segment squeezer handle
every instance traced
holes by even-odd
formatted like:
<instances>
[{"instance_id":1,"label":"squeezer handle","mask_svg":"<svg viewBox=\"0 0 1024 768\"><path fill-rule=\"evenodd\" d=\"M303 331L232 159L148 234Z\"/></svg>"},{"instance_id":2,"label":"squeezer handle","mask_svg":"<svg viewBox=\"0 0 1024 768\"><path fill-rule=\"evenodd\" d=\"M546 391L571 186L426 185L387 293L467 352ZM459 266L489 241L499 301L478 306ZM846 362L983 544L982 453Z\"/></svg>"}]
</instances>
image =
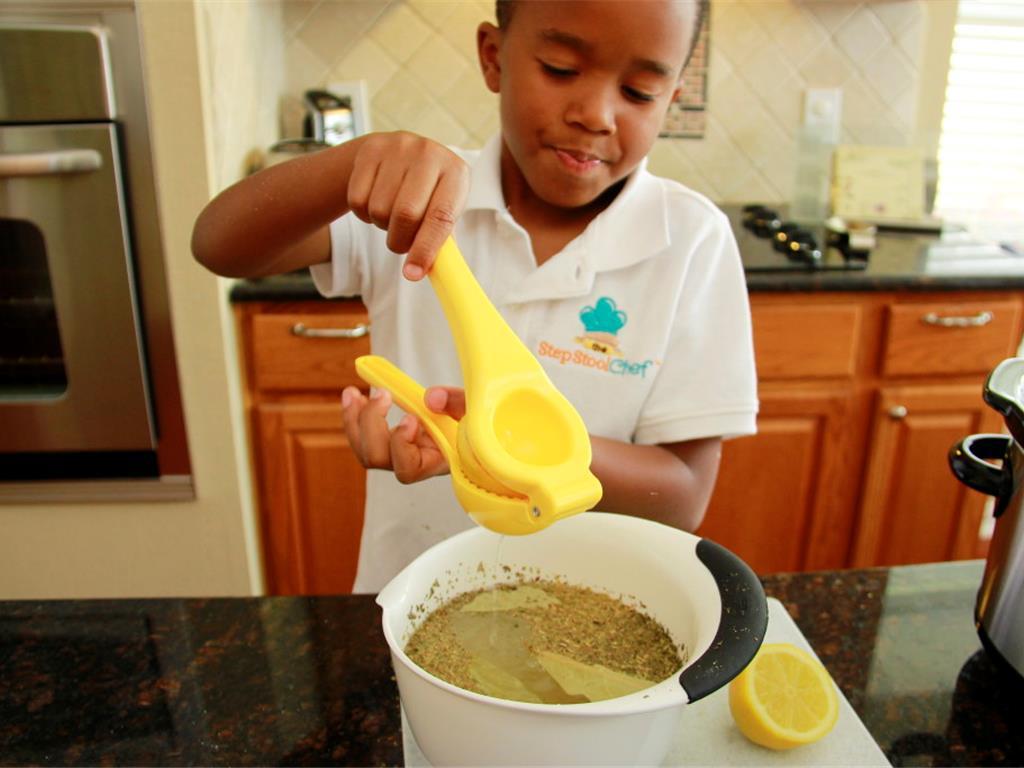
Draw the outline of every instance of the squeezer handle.
<instances>
[{"instance_id":1,"label":"squeezer handle","mask_svg":"<svg viewBox=\"0 0 1024 768\"><path fill-rule=\"evenodd\" d=\"M428 274L450 327L463 375L467 397L472 397L475 390L484 390L488 381L510 376L517 377L528 371L546 377L540 364L502 317L473 274L452 236L448 237L438 252L436 259Z\"/></svg>"},{"instance_id":2,"label":"squeezer handle","mask_svg":"<svg viewBox=\"0 0 1024 768\"><path fill-rule=\"evenodd\" d=\"M458 459L455 457L458 422L445 414L434 413L427 408L424 402L425 388L384 357L373 355L366 355L356 358L355 365L358 375L370 385L390 391L395 402L401 409L417 417L434 440L450 465Z\"/></svg>"}]
</instances>

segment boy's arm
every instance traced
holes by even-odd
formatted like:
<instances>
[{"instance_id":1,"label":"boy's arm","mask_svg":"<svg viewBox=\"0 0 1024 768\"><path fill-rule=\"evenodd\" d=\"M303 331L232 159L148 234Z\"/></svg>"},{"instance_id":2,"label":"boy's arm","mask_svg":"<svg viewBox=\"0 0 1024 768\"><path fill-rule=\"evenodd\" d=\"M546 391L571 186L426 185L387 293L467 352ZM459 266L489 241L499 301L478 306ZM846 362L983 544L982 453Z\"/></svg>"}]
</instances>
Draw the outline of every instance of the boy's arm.
<instances>
[{"instance_id":1,"label":"boy's arm","mask_svg":"<svg viewBox=\"0 0 1024 768\"><path fill-rule=\"evenodd\" d=\"M230 277L252 277L285 272L330 260L329 223L351 210L359 218L388 232L387 246L396 253L408 253L404 273L410 279L422 278L462 209L469 187L468 170L463 160L442 145L414 134L400 132L365 135L341 145L271 167L238 182L214 198L199 215L193 231L192 250L197 260L213 272Z\"/></svg>"},{"instance_id":2,"label":"boy's arm","mask_svg":"<svg viewBox=\"0 0 1024 768\"><path fill-rule=\"evenodd\" d=\"M721 438L707 438L662 445L637 445L600 437L592 437L592 470L602 483L603 495L598 507L601 511L621 513L658 521L688 531L695 531L701 524L715 484L721 453Z\"/></svg>"},{"instance_id":3,"label":"boy's arm","mask_svg":"<svg viewBox=\"0 0 1024 768\"><path fill-rule=\"evenodd\" d=\"M602 483L604 495L596 507L602 511L622 513L657 521L694 532L702 522L716 479L721 452L721 438L714 437L661 445L637 445L591 435L592 455L591 469ZM344 420L348 441L364 467L392 470L401 483L413 483L448 471L447 463L417 419L407 414L396 427L389 427L385 417L392 402L389 393L381 392L369 399L354 387L347 387L343 393ZM425 404L432 411L446 414L457 420L465 414L464 390L450 387L429 387L425 393Z\"/></svg>"}]
</instances>

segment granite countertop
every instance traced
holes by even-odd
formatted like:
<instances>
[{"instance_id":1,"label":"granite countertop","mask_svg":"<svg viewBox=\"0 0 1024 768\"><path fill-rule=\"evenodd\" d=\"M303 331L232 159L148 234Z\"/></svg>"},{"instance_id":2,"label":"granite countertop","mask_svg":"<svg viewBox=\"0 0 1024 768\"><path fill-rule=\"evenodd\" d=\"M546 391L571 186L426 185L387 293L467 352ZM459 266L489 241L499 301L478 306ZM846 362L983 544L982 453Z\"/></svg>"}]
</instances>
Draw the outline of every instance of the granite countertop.
<instances>
[{"instance_id":1,"label":"granite countertop","mask_svg":"<svg viewBox=\"0 0 1024 768\"><path fill-rule=\"evenodd\" d=\"M827 291L880 291L1005 290L1024 289L1024 255L1012 256L1008 251L1003 257L985 258L980 250L957 259L957 248L946 248L942 256L934 246L940 241L938 235L909 232L889 231L881 233L864 269L846 270L799 268L795 271L764 271L766 243L748 234L734 221L741 256L744 260L748 290L752 292ZM230 294L231 301L292 301L321 299L306 269L284 275L252 280L238 280L233 284ZM843 263L837 252L829 250L825 261L832 264ZM775 260L780 264L788 263L782 255ZM955 245L957 234L947 235Z\"/></svg>"},{"instance_id":2,"label":"granite countertop","mask_svg":"<svg viewBox=\"0 0 1024 768\"><path fill-rule=\"evenodd\" d=\"M373 596L0 602L0 765L402 765L403 759L398 695ZM891 761L898 765L1024 765L1024 738L1019 703L1024 684L1001 673L983 652L973 626L973 605L983 563L964 563L767 576L763 580L768 594L782 601Z\"/></svg>"},{"instance_id":3,"label":"granite countertop","mask_svg":"<svg viewBox=\"0 0 1024 768\"><path fill-rule=\"evenodd\" d=\"M962 246L959 252L955 245L942 247L938 235L891 231L880 234L863 270L818 270L809 268L794 272L765 272L748 269L746 273L747 287L751 292L766 291L882 291L1011 290L1024 288L1024 256L1010 254L992 256L987 252L991 249L983 245L972 253L969 245ZM831 251L829 260L833 263L843 262L837 252ZM742 257L747 244L742 237L740 243Z\"/></svg>"}]
</instances>

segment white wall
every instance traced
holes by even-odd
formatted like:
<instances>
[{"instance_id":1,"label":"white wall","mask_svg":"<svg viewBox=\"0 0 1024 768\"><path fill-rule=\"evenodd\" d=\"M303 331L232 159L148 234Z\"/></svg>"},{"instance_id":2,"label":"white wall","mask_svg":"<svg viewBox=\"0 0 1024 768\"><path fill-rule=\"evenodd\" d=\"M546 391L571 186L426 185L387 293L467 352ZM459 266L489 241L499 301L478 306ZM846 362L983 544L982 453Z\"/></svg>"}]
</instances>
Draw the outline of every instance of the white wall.
<instances>
[{"instance_id":1,"label":"white wall","mask_svg":"<svg viewBox=\"0 0 1024 768\"><path fill-rule=\"evenodd\" d=\"M720 202L749 201L781 202L792 198L804 96L808 88L842 88L844 101L842 141L861 144L934 145L942 109L929 88L948 64L948 39L944 61L930 57L929 35L946 34L949 21L934 11L955 8L956 0L712 0L707 129L703 139L660 139L651 154L652 171L677 179ZM478 146L497 129L497 100L484 88L476 59L475 27L493 16L493 0L322 0L286 5L284 14L288 71L285 129L295 133L301 113L299 98L304 89L347 80L365 79L369 85L373 125L377 130L408 129L457 146Z\"/></svg>"},{"instance_id":2,"label":"white wall","mask_svg":"<svg viewBox=\"0 0 1024 768\"><path fill-rule=\"evenodd\" d=\"M266 40L280 12L279 3L188 2L184 0L144 0L136 6L141 24L160 217L186 424L197 497L192 502L0 506L0 598L30 598L252 594L263 589L242 425L233 335L220 281L197 265L190 254L189 241L193 220L213 192L239 175L246 147L262 145L276 130L277 93L272 77L268 78L271 97L262 99L261 78L281 68ZM265 102L266 119L253 121L250 111L238 112L238 105Z\"/></svg>"},{"instance_id":3,"label":"white wall","mask_svg":"<svg viewBox=\"0 0 1024 768\"><path fill-rule=\"evenodd\" d=\"M278 118L286 74L282 9L280 0L252 0L245 2L218 0L196 0L198 42L206 119L210 180L213 191L219 191L242 177L256 154L279 139Z\"/></svg>"}]
</instances>

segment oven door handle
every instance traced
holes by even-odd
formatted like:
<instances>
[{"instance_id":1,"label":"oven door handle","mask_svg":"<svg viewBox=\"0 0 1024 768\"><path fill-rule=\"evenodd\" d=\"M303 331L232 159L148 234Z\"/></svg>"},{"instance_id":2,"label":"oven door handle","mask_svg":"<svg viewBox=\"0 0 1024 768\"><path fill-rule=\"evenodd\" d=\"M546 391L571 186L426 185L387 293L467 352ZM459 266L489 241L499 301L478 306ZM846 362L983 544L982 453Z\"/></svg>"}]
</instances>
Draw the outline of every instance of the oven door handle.
<instances>
[{"instance_id":1,"label":"oven door handle","mask_svg":"<svg viewBox=\"0 0 1024 768\"><path fill-rule=\"evenodd\" d=\"M100 169L104 162L99 152L91 149L69 149L56 151L15 154L0 154L0 179L20 177L89 172Z\"/></svg>"}]
</instances>

